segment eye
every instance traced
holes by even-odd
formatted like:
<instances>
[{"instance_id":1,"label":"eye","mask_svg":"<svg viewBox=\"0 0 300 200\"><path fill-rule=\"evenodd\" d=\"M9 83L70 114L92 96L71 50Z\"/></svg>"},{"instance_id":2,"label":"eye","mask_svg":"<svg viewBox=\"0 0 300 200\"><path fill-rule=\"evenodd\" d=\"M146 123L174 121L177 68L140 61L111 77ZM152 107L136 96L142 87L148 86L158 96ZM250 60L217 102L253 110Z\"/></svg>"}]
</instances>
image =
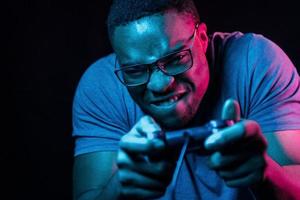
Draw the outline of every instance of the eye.
<instances>
[{"instance_id":1,"label":"eye","mask_svg":"<svg viewBox=\"0 0 300 200\"><path fill-rule=\"evenodd\" d=\"M135 66L137 67L128 68L121 71L123 71L124 75L129 76L136 76L143 75L147 70L147 68L143 66Z\"/></svg>"},{"instance_id":2,"label":"eye","mask_svg":"<svg viewBox=\"0 0 300 200\"><path fill-rule=\"evenodd\" d=\"M128 69L124 70L124 72L125 73L129 75L134 75L142 73L142 71L141 70L131 69Z\"/></svg>"},{"instance_id":3,"label":"eye","mask_svg":"<svg viewBox=\"0 0 300 200\"><path fill-rule=\"evenodd\" d=\"M179 54L175 55L172 59L169 59L171 60L167 63L173 65L180 64L184 64L186 61L188 56L185 54Z\"/></svg>"}]
</instances>

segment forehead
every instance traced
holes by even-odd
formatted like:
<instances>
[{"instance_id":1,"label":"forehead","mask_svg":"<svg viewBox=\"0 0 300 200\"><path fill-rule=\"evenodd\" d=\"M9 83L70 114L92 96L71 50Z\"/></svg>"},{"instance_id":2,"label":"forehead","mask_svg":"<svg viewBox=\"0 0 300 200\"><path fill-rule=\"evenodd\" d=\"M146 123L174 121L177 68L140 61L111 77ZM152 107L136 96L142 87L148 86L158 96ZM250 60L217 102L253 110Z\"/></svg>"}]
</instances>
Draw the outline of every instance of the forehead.
<instances>
[{"instance_id":1,"label":"forehead","mask_svg":"<svg viewBox=\"0 0 300 200\"><path fill-rule=\"evenodd\" d=\"M146 63L153 61L162 56L171 52L180 46L184 45L184 44L193 32L194 26L194 21L192 16L174 11L169 11L163 14L159 14L148 16L132 22L126 25L117 27L112 38L112 45L118 57L119 62L127 64L129 62L133 64Z\"/></svg>"}]
</instances>

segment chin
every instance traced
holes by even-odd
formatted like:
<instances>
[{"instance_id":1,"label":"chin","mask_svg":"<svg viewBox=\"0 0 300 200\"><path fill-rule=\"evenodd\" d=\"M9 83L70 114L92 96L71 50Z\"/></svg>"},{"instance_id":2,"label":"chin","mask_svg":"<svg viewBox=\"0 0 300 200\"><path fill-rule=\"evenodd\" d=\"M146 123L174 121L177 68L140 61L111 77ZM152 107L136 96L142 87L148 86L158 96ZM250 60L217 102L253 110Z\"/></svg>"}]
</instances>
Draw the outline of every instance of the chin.
<instances>
[{"instance_id":1,"label":"chin","mask_svg":"<svg viewBox=\"0 0 300 200\"><path fill-rule=\"evenodd\" d=\"M163 129L168 130L175 130L185 128L188 123L192 120L194 115L196 114L191 111L190 112L182 113L173 113L172 115L168 116L158 116L154 114L156 113L149 113L149 115L153 117L155 120Z\"/></svg>"},{"instance_id":2,"label":"chin","mask_svg":"<svg viewBox=\"0 0 300 200\"><path fill-rule=\"evenodd\" d=\"M162 127L163 129L168 130L174 130L184 128L184 126L189 122L186 122L181 119L175 118L177 119L170 119L167 121L158 121L158 122Z\"/></svg>"}]
</instances>

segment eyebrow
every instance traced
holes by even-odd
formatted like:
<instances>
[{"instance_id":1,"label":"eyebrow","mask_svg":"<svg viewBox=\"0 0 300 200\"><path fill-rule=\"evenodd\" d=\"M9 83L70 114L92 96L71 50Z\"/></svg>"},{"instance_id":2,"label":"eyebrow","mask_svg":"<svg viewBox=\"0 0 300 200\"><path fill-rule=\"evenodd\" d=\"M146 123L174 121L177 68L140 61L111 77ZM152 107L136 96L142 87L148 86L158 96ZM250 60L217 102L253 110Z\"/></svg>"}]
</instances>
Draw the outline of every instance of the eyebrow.
<instances>
[{"instance_id":1,"label":"eyebrow","mask_svg":"<svg viewBox=\"0 0 300 200\"><path fill-rule=\"evenodd\" d=\"M175 48L168 52L164 55L160 57L155 61L150 63L136 63L128 62L124 64L120 65L120 67L138 66L139 65L146 65L154 63L161 59L170 55L177 52L182 50L186 48L186 44L182 45L181 45Z\"/></svg>"}]
</instances>

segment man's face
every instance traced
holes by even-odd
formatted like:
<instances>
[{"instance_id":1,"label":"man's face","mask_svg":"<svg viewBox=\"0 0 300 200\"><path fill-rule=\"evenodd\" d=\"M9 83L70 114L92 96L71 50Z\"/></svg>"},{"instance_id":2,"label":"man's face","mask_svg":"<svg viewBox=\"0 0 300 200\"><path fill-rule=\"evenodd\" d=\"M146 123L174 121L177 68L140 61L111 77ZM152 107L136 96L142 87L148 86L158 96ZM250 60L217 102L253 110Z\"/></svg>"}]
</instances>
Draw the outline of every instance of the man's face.
<instances>
[{"instance_id":1,"label":"man's face","mask_svg":"<svg viewBox=\"0 0 300 200\"><path fill-rule=\"evenodd\" d=\"M154 15L137 20L126 25L117 27L112 38L112 45L117 55L118 61L121 67L139 64L148 64L154 62L164 56L182 49L187 49L193 44L191 51L193 59L193 65L190 69L183 73L175 76L169 76L165 74L157 68L152 71L148 83L138 86L126 87L134 100L144 112L152 116L159 124L165 128L170 129L180 128L187 124L195 115L199 107L199 105L207 89L209 80L209 70L205 54L208 42L205 24L201 24L196 31L194 42L191 37L195 29L195 24L192 16L174 11L169 11L161 15Z\"/></svg>"}]
</instances>

